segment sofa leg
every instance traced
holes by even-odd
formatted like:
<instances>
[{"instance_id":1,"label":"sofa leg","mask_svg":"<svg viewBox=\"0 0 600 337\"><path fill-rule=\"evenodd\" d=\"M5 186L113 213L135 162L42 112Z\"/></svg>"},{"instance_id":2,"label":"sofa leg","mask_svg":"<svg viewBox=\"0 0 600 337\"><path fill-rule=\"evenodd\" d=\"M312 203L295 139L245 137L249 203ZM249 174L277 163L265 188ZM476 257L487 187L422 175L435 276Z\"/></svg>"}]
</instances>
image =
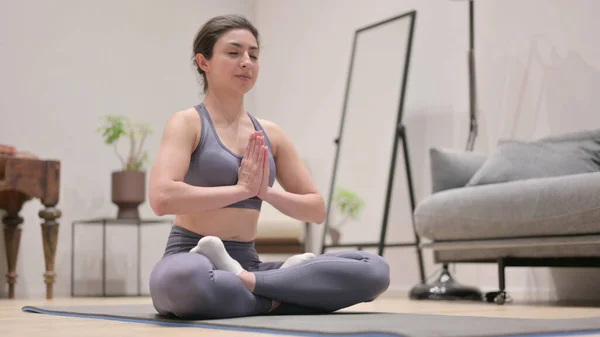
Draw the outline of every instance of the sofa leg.
<instances>
[{"instance_id":1,"label":"sofa leg","mask_svg":"<svg viewBox=\"0 0 600 337\"><path fill-rule=\"evenodd\" d=\"M442 271L437 280L431 283L421 283L414 286L410 291L409 297L414 300L456 300L479 301L483 301L483 295L481 291L474 287L462 284L454 280L449 270L447 263L444 263Z\"/></svg>"},{"instance_id":2,"label":"sofa leg","mask_svg":"<svg viewBox=\"0 0 600 337\"><path fill-rule=\"evenodd\" d=\"M487 302L493 302L500 305L510 302L510 298L508 296L506 292L505 277L505 259L501 257L498 261L498 267L499 287L499 291L492 292L486 293L486 298Z\"/></svg>"},{"instance_id":3,"label":"sofa leg","mask_svg":"<svg viewBox=\"0 0 600 337\"><path fill-rule=\"evenodd\" d=\"M501 292L505 292L506 287L505 286L505 263L504 259L500 258L498 261L498 265L499 285L499 289Z\"/></svg>"}]
</instances>

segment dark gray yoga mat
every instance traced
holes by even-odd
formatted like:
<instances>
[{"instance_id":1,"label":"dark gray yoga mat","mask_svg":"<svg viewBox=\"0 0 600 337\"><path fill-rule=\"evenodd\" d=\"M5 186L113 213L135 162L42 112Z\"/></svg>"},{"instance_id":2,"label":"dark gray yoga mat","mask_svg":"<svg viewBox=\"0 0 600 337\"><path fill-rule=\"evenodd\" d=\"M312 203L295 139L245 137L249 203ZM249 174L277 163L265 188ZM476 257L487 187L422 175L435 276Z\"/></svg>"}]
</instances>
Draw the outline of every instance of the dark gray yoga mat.
<instances>
[{"instance_id":1,"label":"dark gray yoga mat","mask_svg":"<svg viewBox=\"0 0 600 337\"><path fill-rule=\"evenodd\" d=\"M341 312L324 315L279 315L190 321L161 317L150 304L141 304L137 305L65 306L23 307L23 311L27 312L77 317L107 319L130 322L146 323L173 326L183 326L213 329L268 333L282 335L309 336L350 336L373 337L377 336L438 337L541 336L572 336L596 333L600 333L600 317L569 319L534 319L500 318L423 314L390 313L380 312Z\"/></svg>"}]
</instances>

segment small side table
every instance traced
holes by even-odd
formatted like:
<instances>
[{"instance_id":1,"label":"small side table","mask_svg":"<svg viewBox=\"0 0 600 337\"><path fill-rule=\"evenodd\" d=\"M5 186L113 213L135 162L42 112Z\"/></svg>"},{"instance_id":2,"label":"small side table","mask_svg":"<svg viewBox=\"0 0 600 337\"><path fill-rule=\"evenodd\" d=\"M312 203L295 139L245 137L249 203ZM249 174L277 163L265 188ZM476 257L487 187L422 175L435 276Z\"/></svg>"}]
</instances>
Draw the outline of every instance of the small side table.
<instances>
[{"instance_id":1,"label":"small side table","mask_svg":"<svg viewBox=\"0 0 600 337\"><path fill-rule=\"evenodd\" d=\"M137 225L137 274L138 296L141 296L141 225L147 225L172 223L173 219L127 219L105 218L95 218L93 219L72 221L71 238L71 296L75 298L74 283L74 259L75 237L75 229L77 224L102 224L102 293L105 298L106 296L106 225Z\"/></svg>"}]
</instances>

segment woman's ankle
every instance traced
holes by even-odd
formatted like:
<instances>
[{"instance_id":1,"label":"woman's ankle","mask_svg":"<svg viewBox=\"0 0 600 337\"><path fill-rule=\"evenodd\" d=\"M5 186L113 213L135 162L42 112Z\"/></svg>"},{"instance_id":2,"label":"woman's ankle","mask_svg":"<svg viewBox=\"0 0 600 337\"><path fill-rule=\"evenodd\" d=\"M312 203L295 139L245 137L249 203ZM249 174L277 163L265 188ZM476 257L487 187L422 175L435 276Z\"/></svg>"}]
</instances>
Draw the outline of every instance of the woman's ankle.
<instances>
[{"instance_id":1,"label":"woman's ankle","mask_svg":"<svg viewBox=\"0 0 600 337\"><path fill-rule=\"evenodd\" d=\"M256 277L254 273L243 270L238 276L242 282L250 292L254 292L256 284Z\"/></svg>"}]
</instances>

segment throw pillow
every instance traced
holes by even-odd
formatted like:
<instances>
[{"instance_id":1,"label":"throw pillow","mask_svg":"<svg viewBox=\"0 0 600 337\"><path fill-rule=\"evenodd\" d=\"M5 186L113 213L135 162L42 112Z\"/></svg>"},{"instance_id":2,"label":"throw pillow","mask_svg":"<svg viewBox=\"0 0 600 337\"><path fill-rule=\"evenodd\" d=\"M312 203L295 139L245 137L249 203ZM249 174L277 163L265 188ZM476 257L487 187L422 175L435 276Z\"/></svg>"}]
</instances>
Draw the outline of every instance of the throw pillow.
<instances>
[{"instance_id":1,"label":"throw pillow","mask_svg":"<svg viewBox=\"0 0 600 337\"><path fill-rule=\"evenodd\" d=\"M548 142L552 142L575 141L580 141L593 140L600 141L600 129L591 129L589 130L585 130L568 133L547 136L543 138L539 139L539 141Z\"/></svg>"},{"instance_id":2,"label":"throw pillow","mask_svg":"<svg viewBox=\"0 0 600 337\"><path fill-rule=\"evenodd\" d=\"M430 156L432 191L434 193L445 190L456 188L464 187L485 162L487 155L483 153L471 152L460 150L444 148L435 148L430 148Z\"/></svg>"},{"instance_id":3,"label":"throw pillow","mask_svg":"<svg viewBox=\"0 0 600 337\"><path fill-rule=\"evenodd\" d=\"M595 172L600 171L600 140L566 140L557 142L543 141L527 142L511 140L504 140L500 142L496 150L489 157L478 172L473 176L466 186L472 186L506 182L527 179Z\"/></svg>"}]
</instances>

